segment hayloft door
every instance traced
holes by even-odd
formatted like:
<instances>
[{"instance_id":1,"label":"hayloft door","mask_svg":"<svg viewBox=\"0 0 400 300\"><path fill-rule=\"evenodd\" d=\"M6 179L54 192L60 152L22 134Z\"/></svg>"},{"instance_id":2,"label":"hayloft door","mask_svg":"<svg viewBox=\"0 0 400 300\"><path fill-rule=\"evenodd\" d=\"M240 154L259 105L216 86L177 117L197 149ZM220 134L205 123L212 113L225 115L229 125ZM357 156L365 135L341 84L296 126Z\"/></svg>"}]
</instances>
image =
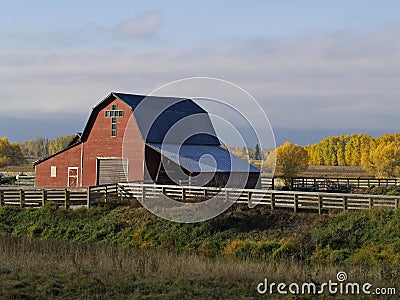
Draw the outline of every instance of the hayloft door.
<instances>
[{"instance_id":1,"label":"hayloft door","mask_svg":"<svg viewBox=\"0 0 400 300\"><path fill-rule=\"evenodd\" d=\"M71 187L78 186L78 167L68 167L68 186L73 186Z\"/></svg>"}]
</instances>

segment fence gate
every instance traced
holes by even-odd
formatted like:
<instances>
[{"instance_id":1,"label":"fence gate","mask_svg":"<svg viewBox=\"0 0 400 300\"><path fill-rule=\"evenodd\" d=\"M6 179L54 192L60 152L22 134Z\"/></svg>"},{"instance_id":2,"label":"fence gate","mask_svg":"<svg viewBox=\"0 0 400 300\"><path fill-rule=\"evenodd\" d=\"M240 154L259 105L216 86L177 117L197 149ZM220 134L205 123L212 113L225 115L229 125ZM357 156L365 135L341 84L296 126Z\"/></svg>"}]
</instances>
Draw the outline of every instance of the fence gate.
<instances>
[{"instance_id":1,"label":"fence gate","mask_svg":"<svg viewBox=\"0 0 400 300\"><path fill-rule=\"evenodd\" d=\"M127 171L128 162L126 158L97 158L97 185L125 182L127 181L125 172Z\"/></svg>"}]
</instances>

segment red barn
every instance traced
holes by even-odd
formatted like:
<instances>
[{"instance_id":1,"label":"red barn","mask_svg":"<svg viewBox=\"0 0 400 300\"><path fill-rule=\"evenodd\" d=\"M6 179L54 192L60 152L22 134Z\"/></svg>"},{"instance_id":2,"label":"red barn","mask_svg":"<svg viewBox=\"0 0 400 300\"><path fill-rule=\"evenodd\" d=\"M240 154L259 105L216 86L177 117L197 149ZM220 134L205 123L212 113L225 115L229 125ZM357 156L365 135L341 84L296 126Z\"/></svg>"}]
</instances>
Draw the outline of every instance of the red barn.
<instances>
[{"instance_id":1,"label":"red barn","mask_svg":"<svg viewBox=\"0 0 400 300\"><path fill-rule=\"evenodd\" d=\"M170 184L189 183L204 186L226 186L252 188L260 186L260 170L232 154L222 147L207 112L190 99L169 97L147 96L118 93L112 93L94 107L82 134L75 137L68 147L57 153L35 162L36 186L86 186L139 180Z\"/></svg>"}]
</instances>

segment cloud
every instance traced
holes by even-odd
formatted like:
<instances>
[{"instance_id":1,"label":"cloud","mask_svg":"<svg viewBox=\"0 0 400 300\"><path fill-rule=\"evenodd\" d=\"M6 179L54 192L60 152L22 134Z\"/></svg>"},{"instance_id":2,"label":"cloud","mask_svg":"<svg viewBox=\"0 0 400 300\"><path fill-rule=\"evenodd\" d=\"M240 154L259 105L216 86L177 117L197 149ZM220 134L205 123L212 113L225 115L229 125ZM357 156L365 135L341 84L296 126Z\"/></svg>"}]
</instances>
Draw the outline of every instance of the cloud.
<instances>
[{"instance_id":1,"label":"cloud","mask_svg":"<svg viewBox=\"0 0 400 300\"><path fill-rule=\"evenodd\" d=\"M272 125L278 127L317 128L331 128L400 129L397 116L400 111L400 92L398 88L400 76L400 26L391 26L368 33L345 31L330 34L292 39L270 39L261 37L236 41L236 46L228 46L224 41L207 43L207 47L194 47L189 49L143 48L130 46L114 49L95 47L91 49L71 49L0 51L0 94L1 116L11 111L17 116L42 118L47 115L63 116L76 113L89 113L91 108L110 91L146 93L170 81L191 76L210 76L229 80L239 85L254 95L271 119ZM140 29L135 25L143 16L119 26L126 36L153 35L161 19L160 13L151 13L150 21Z\"/></svg>"},{"instance_id":2,"label":"cloud","mask_svg":"<svg viewBox=\"0 0 400 300\"><path fill-rule=\"evenodd\" d=\"M22 49L27 48L31 50L57 49L59 50L67 48L74 49L90 49L96 47L97 49L107 47L106 45L117 44L122 41L138 39L146 39L156 35L162 23L163 15L161 11L152 11L134 18L126 20L116 25L98 25L90 23L78 28L56 29L51 28L45 31L32 33L10 31L10 32L0 37L2 44L0 48L5 49Z\"/></svg>"},{"instance_id":3,"label":"cloud","mask_svg":"<svg viewBox=\"0 0 400 300\"><path fill-rule=\"evenodd\" d=\"M150 37L154 35L160 27L162 20L162 13L159 11L153 11L155 12L150 12L123 22L118 25L114 28L114 32L121 37L125 38Z\"/></svg>"}]
</instances>

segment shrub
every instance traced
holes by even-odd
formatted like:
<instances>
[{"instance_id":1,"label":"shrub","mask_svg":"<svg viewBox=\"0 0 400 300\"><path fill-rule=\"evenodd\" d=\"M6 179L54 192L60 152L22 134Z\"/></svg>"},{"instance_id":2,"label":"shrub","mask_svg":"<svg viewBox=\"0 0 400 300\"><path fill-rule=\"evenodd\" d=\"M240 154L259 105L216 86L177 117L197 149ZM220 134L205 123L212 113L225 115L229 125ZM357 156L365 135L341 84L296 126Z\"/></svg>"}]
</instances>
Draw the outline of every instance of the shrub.
<instances>
[{"instance_id":1,"label":"shrub","mask_svg":"<svg viewBox=\"0 0 400 300\"><path fill-rule=\"evenodd\" d=\"M37 225L33 224L35 225L31 225L28 229L28 235L31 239L32 238L40 237L41 233L42 233L43 229Z\"/></svg>"},{"instance_id":2,"label":"shrub","mask_svg":"<svg viewBox=\"0 0 400 300\"><path fill-rule=\"evenodd\" d=\"M302 258L302 254L300 250L300 245L298 240L294 237L288 237L290 238L282 239L280 242L280 247L275 250L272 255L272 257L277 259L288 258L298 260Z\"/></svg>"}]
</instances>

